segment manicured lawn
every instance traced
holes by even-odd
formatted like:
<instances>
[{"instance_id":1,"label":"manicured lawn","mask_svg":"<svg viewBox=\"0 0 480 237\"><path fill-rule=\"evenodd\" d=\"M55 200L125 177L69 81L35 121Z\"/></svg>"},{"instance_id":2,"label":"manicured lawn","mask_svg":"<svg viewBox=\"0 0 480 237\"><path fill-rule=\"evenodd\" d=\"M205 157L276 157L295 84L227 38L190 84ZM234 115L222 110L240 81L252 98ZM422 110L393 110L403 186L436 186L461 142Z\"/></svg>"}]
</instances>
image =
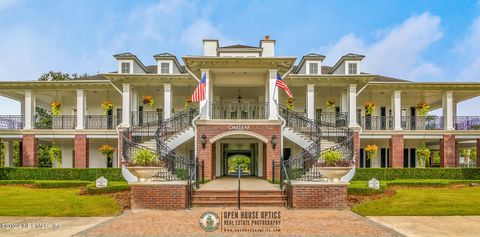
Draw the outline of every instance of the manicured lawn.
<instances>
[{"instance_id":1,"label":"manicured lawn","mask_svg":"<svg viewBox=\"0 0 480 237\"><path fill-rule=\"evenodd\" d=\"M355 212L365 216L428 216L457 215L480 215L480 187L466 187L462 188L412 188L398 189L396 194L390 197L386 197L381 199L367 201L356 205L351 209Z\"/></svg>"},{"instance_id":2,"label":"manicured lawn","mask_svg":"<svg viewBox=\"0 0 480 237\"><path fill-rule=\"evenodd\" d=\"M0 186L0 216L112 216L120 213L121 209L113 197L102 195L78 195L79 189L75 188L42 189L16 186Z\"/></svg>"}]
</instances>

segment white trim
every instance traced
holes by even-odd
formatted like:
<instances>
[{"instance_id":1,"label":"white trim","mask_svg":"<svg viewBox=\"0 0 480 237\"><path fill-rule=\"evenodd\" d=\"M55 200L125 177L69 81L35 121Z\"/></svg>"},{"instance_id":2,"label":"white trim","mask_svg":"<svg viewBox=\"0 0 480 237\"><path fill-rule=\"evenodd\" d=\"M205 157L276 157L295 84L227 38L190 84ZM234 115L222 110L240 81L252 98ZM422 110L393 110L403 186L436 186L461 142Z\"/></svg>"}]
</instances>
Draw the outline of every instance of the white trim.
<instances>
[{"instance_id":1,"label":"white trim","mask_svg":"<svg viewBox=\"0 0 480 237\"><path fill-rule=\"evenodd\" d=\"M157 74L166 75L172 75L173 73L173 60L157 60ZM169 65L169 73L162 73L161 70L161 64L164 63L168 63Z\"/></svg>"},{"instance_id":2,"label":"white trim","mask_svg":"<svg viewBox=\"0 0 480 237\"><path fill-rule=\"evenodd\" d=\"M263 142L268 144L268 138L265 137L257 133L249 131L228 131L217 135L213 137L208 141L211 143L213 143L225 137L231 136L234 135L243 135L253 137Z\"/></svg>"}]
</instances>

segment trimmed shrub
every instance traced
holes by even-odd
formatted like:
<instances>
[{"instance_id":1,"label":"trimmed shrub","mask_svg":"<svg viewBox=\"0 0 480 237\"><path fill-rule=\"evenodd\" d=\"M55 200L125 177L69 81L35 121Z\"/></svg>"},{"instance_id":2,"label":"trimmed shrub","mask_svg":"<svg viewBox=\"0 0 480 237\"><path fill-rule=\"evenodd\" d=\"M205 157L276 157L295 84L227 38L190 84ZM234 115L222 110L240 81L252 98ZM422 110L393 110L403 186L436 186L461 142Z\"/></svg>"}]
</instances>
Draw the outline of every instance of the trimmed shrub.
<instances>
[{"instance_id":1,"label":"trimmed shrub","mask_svg":"<svg viewBox=\"0 0 480 237\"><path fill-rule=\"evenodd\" d=\"M125 181L122 175L120 168L26 168L22 167L16 168L5 167L0 169L0 180L73 180L94 181L98 178L102 176L106 178L110 181Z\"/></svg>"},{"instance_id":2,"label":"trimmed shrub","mask_svg":"<svg viewBox=\"0 0 480 237\"><path fill-rule=\"evenodd\" d=\"M40 188L63 188L78 187L85 186L91 183L90 181L67 180L63 181L57 180L35 180L34 183L35 187Z\"/></svg>"},{"instance_id":3,"label":"trimmed shrub","mask_svg":"<svg viewBox=\"0 0 480 237\"><path fill-rule=\"evenodd\" d=\"M33 186L34 182L33 180L0 180L0 185L8 185L25 184L32 184Z\"/></svg>"},{"instance_id":4,"label":"trimmed shrub","mask_svg":"<svg viewBox=\"0 0 480 237\"><path fill-rule=\"evenodd\" d=\"M377 194L384 193L387 187L387 183L384 181L380 181L380 189L372 189L368 187L368 182L366 181L352 181L348 186L348 194L351 195L372 195Z\"/></svg>"},{"instance_id":5,"label":"trimmed shrub","mask_svg":"<svg viewBox=\"0 0 480 237\"><path fill-rule=\"evenodd\" d=\"M411 179L442 179L465 180L480 180L480 169L476 168L357 168L355 175L352 180L355 181L366 181L375 178L379 180Z\"/></svg>"},{"instance_id":6,"label":"trimmed shrub","mask_svg":"<svg viewBox=\"0 0 480 237\"><path fill-rule=\"evenodd\" d=\"M113 193L117 192L126 191L130 190L130 186L125 182L109 182L108 186L103 188L97 188L95 184L96 183L88 184L87 186L87 190L88 194L98 194Z\"/></svg>"}]
</instances>

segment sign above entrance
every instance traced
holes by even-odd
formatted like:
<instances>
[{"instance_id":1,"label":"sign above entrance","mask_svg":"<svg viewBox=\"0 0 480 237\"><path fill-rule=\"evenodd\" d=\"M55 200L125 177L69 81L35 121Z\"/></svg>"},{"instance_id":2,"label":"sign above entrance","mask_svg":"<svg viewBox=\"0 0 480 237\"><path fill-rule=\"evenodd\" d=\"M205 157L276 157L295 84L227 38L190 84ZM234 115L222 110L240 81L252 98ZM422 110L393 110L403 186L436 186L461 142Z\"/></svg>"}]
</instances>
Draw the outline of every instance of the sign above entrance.
<instances>
[{"instance_id":1,"label":"sign above entrance","mask_svg":"<svg viewBox=\"0 0 480 237\"><path fill-rule=\"evenodd\" d=\"M229 125L228 128L228 130L243 131L249 130L250 128L250 126L246 125Z\"/></svg>"}]
</instances>

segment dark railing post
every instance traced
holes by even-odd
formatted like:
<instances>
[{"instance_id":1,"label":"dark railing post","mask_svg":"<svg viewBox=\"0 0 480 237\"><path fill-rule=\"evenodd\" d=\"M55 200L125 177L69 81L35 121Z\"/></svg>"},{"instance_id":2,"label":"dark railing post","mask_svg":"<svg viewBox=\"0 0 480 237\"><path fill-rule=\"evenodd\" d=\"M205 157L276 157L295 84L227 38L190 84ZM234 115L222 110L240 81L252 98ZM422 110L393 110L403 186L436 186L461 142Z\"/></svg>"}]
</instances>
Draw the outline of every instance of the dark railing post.
<instances>
[{"instance_id":1,"label":"dark railing post","mask_svg":"<svg viewBox=\"0 0 480 237\"><path fill-rule=\"evenodd\" d=\"M272 183L275 183L275 160L272 160Z\"/></svg>"},{"instance_id":2,"label":"dark railing post","mask_svg":"<svg viewBox=\"0 0 480 237\"><path fill-rule=\"evenodd\" d=\"M241 173L241 168L239 164L237 168L238 172L238 190L237 192L238 206L239 211L241 206L240 201L240 197L241 185L240 181Z\"/></svg>"},{"instance_id":3,"label":"dark railing post","mask_svg":"<svg viewBox=\"0 0 480 237\"><path fill-rule=\"evenodd\" d=\"M205 183L205 176L204 178L205 171L204 173L205 169L204 171L205 164L204 166L204 160L202 160L202 166L201 164L202 168L202 184Z\"/></svg>"},{"instance_id":4,"label":"dark railing post","mask_svg":"<svg viewBox=\"0 0 480 237\"><path fill-rule=\"evenodd\" d=\"M200 188L199 187L199 171L198 166L199 162L198 161L198 157L196 157L195 160L195 181L196 189Z\"/></svg>"},{"instance_id":5,"label":"dark railing post","mask_svg":"<svg viewBox=\"0 0 480 237\"><path fill-rule=\"evenodd\" d=\"M283 176L284 168L284 160L282 155L280 158L280 182L279 186L280 184L280 189L283 190L283 186L284 174Z\"/></svg>"}]
</instances>

